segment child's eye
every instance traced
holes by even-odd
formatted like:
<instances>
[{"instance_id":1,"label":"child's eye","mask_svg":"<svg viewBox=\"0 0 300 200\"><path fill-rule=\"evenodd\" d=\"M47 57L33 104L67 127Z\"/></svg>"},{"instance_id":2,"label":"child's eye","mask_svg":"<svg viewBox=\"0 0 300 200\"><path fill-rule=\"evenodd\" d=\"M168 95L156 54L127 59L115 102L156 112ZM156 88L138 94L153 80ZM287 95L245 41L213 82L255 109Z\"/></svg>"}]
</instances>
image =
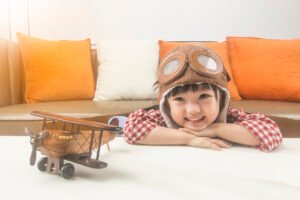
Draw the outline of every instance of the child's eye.
<instances>
[{"instance_id":1,"label":"child's eye","mask_svg":"<svg viewBox=\"0 0 300 200\"><path fill-rule=\"evenodd\" d=\"M174 101L184 102L182 101L186 100L182 97L177 97L173 99L175 100Z\"/></svg>"},{"instance_id":2,"label":"child's eye","mask_svg":"<svg viewBox=\"0 0 300 200\"><path fill-rule=\"evenodd\" d=\"M206 99L210 97L210 95L208 94L201 94L199 97L199 99Z\"/></svg>"}]
</instances>

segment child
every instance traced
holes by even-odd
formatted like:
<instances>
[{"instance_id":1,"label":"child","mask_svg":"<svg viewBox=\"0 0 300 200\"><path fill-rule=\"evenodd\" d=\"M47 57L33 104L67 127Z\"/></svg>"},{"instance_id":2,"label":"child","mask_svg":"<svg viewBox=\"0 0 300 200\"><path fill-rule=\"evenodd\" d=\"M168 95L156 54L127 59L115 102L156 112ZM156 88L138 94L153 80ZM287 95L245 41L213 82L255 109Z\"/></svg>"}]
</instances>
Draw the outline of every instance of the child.
<instances>
[{"instance_id":1,"label":"child","mask_svg":"<svg viewBox=\"0 0 300 200\"><path fill-rule=\"evenodd\" d=\"M158 82L160 99L159 110L152 109L148 111L141 109L130 114L125 124L124 131L124 136L126 141L131 144L168 145L182 145L219 150L222 148L228 148L234 143L255 147L263 151L271 151L280 145L282 141L282 136L278 126L276 123L262 114L258 113L249 114L237 109L229 108L230 96L229 92L227 88L227 83L230 79L226 71L220 58L211 50L204 47L194 46L178 47L171 52L161 61L158 72Z\"/></svg>"}]
</instances>

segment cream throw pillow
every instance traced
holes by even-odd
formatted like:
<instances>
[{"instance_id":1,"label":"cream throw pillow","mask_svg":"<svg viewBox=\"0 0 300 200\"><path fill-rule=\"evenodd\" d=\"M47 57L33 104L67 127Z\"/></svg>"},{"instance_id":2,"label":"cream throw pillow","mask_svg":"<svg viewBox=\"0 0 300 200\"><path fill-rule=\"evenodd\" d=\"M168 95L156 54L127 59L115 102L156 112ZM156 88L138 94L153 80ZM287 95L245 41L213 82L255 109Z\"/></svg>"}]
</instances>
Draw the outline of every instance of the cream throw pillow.
<instances>
[{"instance_id":1,"label":"cream throw pillow","mask_svg":"<svg viewBox=\"0 0 300 200\"><path fill-rule=\"evenodd\" d=\"M154 84L157 79L156 74L159 62L159 45L157 40L149 41L114 41L98 41L97 46L98 58L100 62L96 90L94 100L107 100L153 99L157 98L157 92L154 88Z\"/></svg>"}]
</instances>

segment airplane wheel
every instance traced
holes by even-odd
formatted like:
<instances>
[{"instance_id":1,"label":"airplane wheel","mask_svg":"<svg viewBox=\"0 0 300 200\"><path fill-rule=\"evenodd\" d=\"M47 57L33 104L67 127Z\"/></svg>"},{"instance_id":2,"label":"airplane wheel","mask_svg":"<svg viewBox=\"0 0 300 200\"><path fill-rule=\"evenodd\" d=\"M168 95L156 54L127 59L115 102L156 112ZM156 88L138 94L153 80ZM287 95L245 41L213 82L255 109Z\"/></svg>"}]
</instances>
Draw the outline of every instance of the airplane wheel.
<instances>
[{"instance_id":1,"label":"airplane wheel","mask_svg":"<svg viewBox=\"0 0 300 200\"><path fill-rule=\"evenodd\" d=\"M37 166L40 171L46 171L48 159L48 157L42 157L39 161Z\"/></svg>"},{"instance_id":2,"label":"airplane wheel","mask_svg":"<svg viewBox=\"0 0 300 200\"><path fill-rule=\"evenodd\" d=\"M70 163L67 163L63 165L61 169L61 174L63 178L68 179L72 178L75 172L75 170L74 166Z\"/></svg>"}]
</instances>

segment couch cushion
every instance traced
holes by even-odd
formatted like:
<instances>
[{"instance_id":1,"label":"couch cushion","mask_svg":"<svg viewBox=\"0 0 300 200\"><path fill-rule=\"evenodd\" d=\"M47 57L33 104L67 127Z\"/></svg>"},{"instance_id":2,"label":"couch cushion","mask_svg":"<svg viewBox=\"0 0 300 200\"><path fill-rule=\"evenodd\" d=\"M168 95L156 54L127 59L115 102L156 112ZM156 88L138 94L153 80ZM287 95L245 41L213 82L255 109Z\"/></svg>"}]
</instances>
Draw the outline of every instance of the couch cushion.
<instances>
[{"instance_id":1,"label":"couch cushion","mask_svg":"<svg viewBox=\"0 0 300 200\"><path fill-rule=\"evenodd\" d=\"M23 135L24 127L27 126L32 129L36 132L41 128L41 118L35 117L30 114L32 111L37 110L59 114L73 117L84 118L88 118L106 123L108 118L113 115L116 115L131 112L140 108L144 108L153 106L158 104L156 100L144 100L139 101L67 101L47 102L35 104L21 104L0 108L0 135Z\"/></svg>"},{"instance_id":2,"label":"couch cushion","mask_svg":"<svg viewBox=\"0 0 300 200\"><path fill-rule=\"evenodd\" d=\"M288 40L265 39L261 38L233 37L228 37L227 40L228 52L234 78L236 82L240 95L245 99L279 100L280 101L300 101L300 39Z\"/></svg>"},{"instance_id":3,"label":"couch cushion","mask_svg":"<svg viewBox=\"0 0 300 200\"><path fill-rule=\"evenodd\" d=\"M19 44L12 41L6 39L0 38L0 85L1 96L0 101L0 107L2 107L17 104L24 103L24 73L23 66L20 49ZM99 63L97 56L97 50L93 47L91 51L92 53L92 60L94 75L94 80L97 80L98 67Z\"/></svg>"},{"instance_id":4,"label":"couch cushion","mask_svg":"<svg viewBox=\"0 0 300 200\"><path fill-rule=\"evenodd\" d=\"M94 95L95 84L91 56L91 48L89 39L78 41L50 41L28 36L18 33L17 35L20 43L20 47L23 60L25 77L25 101L29 103L66 100L79 100L92 99Z\"/></svg>"},{"instance_id":5,"label":"couch cushion","mask_svg":"<svg viewBox=\"0 0 300 200\"><path fill-rule=\"evenodd\" d=\"M119 40L103 40L98 42L98 56L100 63L98 74L97 85L95 93L94 100L125 100L157 99L157 91L154 86L154 85L157 80L157 71L159 52L158 40L123 41Z\"/></svg>"}]
</instances>

